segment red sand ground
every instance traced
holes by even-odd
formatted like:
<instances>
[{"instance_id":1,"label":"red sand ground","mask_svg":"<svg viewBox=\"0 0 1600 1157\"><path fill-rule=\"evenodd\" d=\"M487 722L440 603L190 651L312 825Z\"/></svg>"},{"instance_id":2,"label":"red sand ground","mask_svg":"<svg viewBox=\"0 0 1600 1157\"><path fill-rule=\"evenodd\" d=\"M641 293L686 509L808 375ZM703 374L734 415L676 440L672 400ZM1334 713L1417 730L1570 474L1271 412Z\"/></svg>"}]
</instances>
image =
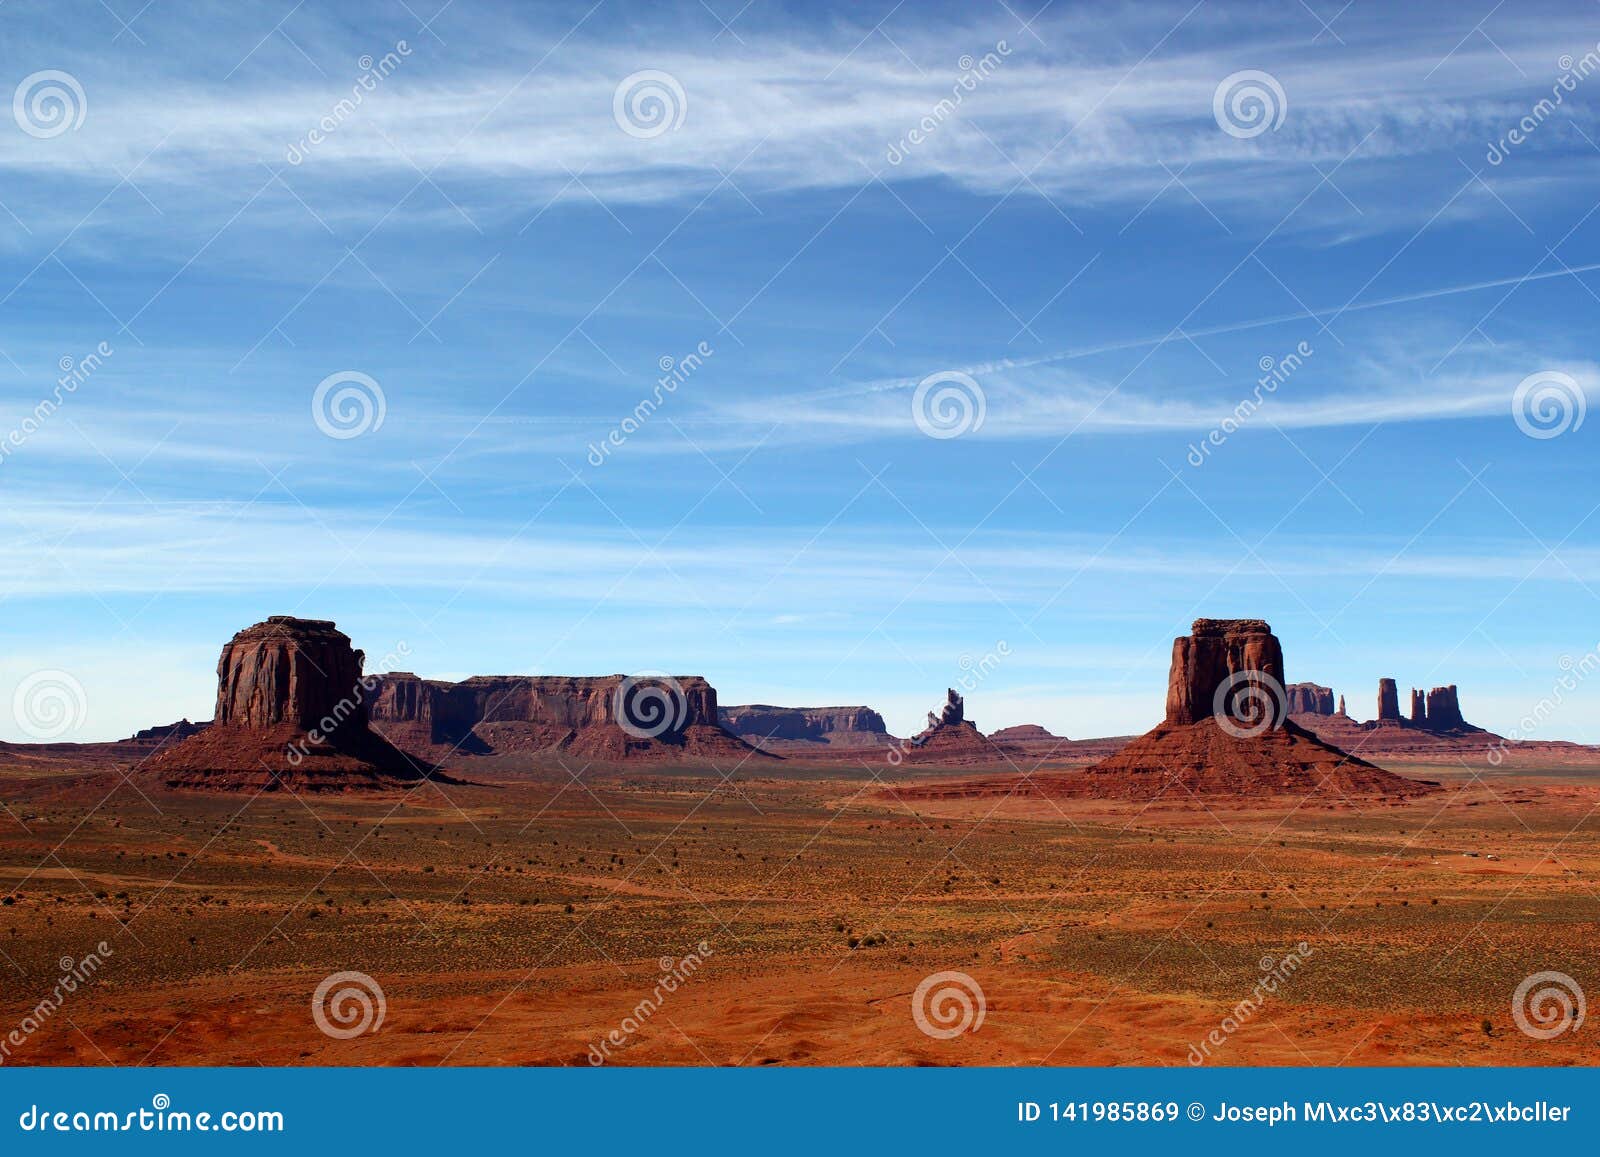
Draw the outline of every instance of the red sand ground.
<instances>
[{"instance_id":1,"label":"red sand ground","mask_svg":"<svg viewBox=\"0 0 1600 1157\"><path fill-rule=\"evenodd\" d=\"M1596 1063L1592 1031L1536 1042L1514 1026L1510 996L1526 975L1554 968L1600 991L1600 769L1426 770L1441 792L1369 806L1335 798L1092 800L1005 794L903 803L881 797L884 780L971 780L973 767L893 769L878 752L848 763L563 768L489 758L452 770L485 786L433 785L369 797L166 792L66 757L0 758L0 966L0 1028L23 1023L58 980L62 956L82 961L103 940L111 950L98 973L13 1049L5 1063L587 1064L588 1049L635 1017L610 1063L737 1064L1179 1064L1261 981L1261 959L1280 960L1303 941L1312 950L1301 969L1214 1050L1216 1064ZM382 1026L348 1040L326 1036L312 1019L312 993L325 977L346 970L370 974L386 995ZM912 1016L912 993L926 976L965 972L984 993L982 1026L946 1041L924 1034ZM662 969L707 944L700 969L640 1018ZM1042 774L1080 774L1054 762Z\"/></svg>"}]
</instances>

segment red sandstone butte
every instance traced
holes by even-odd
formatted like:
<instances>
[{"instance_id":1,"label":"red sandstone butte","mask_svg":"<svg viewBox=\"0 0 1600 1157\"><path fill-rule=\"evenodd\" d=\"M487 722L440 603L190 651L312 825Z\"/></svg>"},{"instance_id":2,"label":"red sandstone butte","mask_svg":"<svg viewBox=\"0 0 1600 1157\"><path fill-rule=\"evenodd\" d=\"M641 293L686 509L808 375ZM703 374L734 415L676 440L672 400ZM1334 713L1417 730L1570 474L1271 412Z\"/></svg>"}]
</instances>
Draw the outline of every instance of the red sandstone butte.
<instances>
[{"instance_id":1,"label":"red sandstone butte","mask_svg":"<svg viewBox=\"0 0 1600 1157\"><path fill-rule=\"evenodd\" d=\"M1396 776L1326 743L1286 718L1281 645L1264 620L1196 620L1191 635L1174 640L1165 722L1080 773L1048 773L963 784L944 784L901 790L906 798L947 798L980 795L1052 796L1142 800L1163 798L1180 804L1196 797L1319 796L1326 802L1357 798L1402 798L1437 790L1437 785Z\"/></svg>"},{"instance_id":2,"label":"red sandstone butte","mask_svg":"<svg viewBox=\"0 0 1600 1157\"><path fill-rule=\"evenodd\" d=\"M1323 716L1333 716L1335 712L1334 693L1332 689L1312 682L1299 682L1287 686L1288 710L1291 715L1304 714Z\"/></svg>"},{"instance_id":3,"label":"red sandstone butte","mask_svg":"<svg viewBox=\"0 0 1600 1157\"><path fill-rule=\"evenodd\" d=\"M215 720L209 727L146 761L141 768L167 787L188 789L338 791L412 785L430 776L432 768L405 755L368 727L368 699L371 693L362 676L363 655L332 622L275 616L237 633L220 653Z\"/></svg>"}]
</instances>

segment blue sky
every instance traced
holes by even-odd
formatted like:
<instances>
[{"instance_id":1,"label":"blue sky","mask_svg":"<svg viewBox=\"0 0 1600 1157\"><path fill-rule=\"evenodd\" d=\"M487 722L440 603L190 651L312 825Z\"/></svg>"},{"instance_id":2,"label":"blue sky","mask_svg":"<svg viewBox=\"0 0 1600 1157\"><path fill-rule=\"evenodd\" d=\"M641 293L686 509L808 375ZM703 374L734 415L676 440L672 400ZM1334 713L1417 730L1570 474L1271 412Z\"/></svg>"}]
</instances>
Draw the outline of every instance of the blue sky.
<instances>
[{"instance_id":1,"label":"blue sky","mask_svg":"<svg viewBox=\"0 0 1600 1157\"><path fill-rule=\"evenodd\" d=\"M1331 683L1369 717L1377 679L1458 684L1469 719L1513 729L1600 640L1594 402L1600 305L1600 6L1163 4L743 5L405 3L183 6L9 2L0 7L0 93L18 93L0 128L0 527L5 547L0 705L42 672L65 672L84 692L67 737L106 738L173 717L209 715L217 648L234 630L276 612L336 619L370 655L428 674L703 672L728 703L873 704L904 732L985 654L1006 654L968 693L969 715L986 728L1037 721L1072 737L1141 730L1160 718L1169 643L1196 615L1267 617L1284 641L1289 677ZM1532 735L1600 742L1600 688L1579 685ZM917 386L931 376L983 410L932 438ZM375 405L338 414L328 407L347 388ZM14 712L0 711L0 738L27 737Z\"/></svg>"}]
</instances>

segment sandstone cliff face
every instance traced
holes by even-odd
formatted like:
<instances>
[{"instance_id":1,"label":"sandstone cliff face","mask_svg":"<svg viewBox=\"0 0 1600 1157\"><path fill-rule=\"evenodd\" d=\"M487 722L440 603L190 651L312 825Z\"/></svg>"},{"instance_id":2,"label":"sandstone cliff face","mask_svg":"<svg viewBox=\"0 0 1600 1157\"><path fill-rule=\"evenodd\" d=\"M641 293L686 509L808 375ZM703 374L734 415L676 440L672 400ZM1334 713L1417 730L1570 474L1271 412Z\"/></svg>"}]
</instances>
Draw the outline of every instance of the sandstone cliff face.
<instances>
[{"instance_id":1,"label":"sandstone cliff face","mask_svg":"<svg viewBox=\"0 0 1600 1157\"><path fill-rule=\"evenodd\" d=\"M1426 716L1429 729L1437 731L1464 730L1476 730L1464 721L1459 704L1457 687L1453 685L1432 688L1426 695Z\"/></svg>"},{"instance_id":2,"label":"sandstone cliff face","mask_svg":"<svg viewBox=\"0 0 1600 1157\"><path fill-rule=\"evenodd\" d=\"M1286 687L1289 714L1307 714L1331 716L1335 713L1333 689L1310 682L1299 682Z\"/></svg>"},{"instance_id":3,"label":"sandstone cliff face","mask_svg":"<svg viewBox=\"0 0 1600 1157\"><path fill-rule=\"evenodd\" d=\"M672 754L712 756L749 752L749 746L721 727L715 689L701 676L656 677L477 676L457 683L421 679L409 672L374 675L371 717L380 730L408 750L448 749L460 753L560 750L607 760Z\"/></svg>"},{"instance_id":4,"label":"sandstone cliff face","mask_svg":"<svg viewBox=\"0 0 1600 1157\"><path fill-rule=\"evenodd\" d=\"M1377 721L1381 723L1388 722L1397 722L1401 721L1397 684L1393 678L1381 678L1379 682L1377 709Z\"/></svg>"},{"instance_id":5,"label":"sandstone cliff face","mask_svg":"<svg viewBox=\"0 0 1600 1157\"><path fill-rule=\"evenodd\" d=\"M1410 693L1411 700L1410 713L1410 722L1415 726L1426 727L1428 718L1425 695L1417 689L1412 689Z\"/></svg>"},{"instance_id":6,"label":"sandstone cliff face","mask_svg":"<svg viewBox=\"0 0 1600 1157\"><path fill-rule=\"evenodd\" d=\"M370 687L362 680L363 655L332 622L276 616L239 632L223 647L218 666L217 716L211 725L151 758L143 768L167 787L206 789L340 791L411 784L431 775L433 769L406 756L368 727Z\"/></svg>"},{"instance_id":7,"label":"sandstone cliff face","mask_svg":"<svg viewBox=\"0 0 1600 1157\"><path fill-rule=\"evenodd\" d=\"M346 718L360 726L366 722L366 709L358 692L364 656L332 622L276 616L239 632L223 648L218 666L218 692L214 720L217 725L260 729L286 723L309 730L344 702L355 700L353 711Z\"/></svg>"},{"instance_id":8,"label":"sandstone cliff face","mask_svg":"<svg viewBox=\"0 0 1600 1157\"><path fill-rule=\"evenodd\" d=\"M839 746L881 746L890 742L883 716L866 706L791 708L760 704L719 707L718 718L724 728L754 744L827 744Z\"/></svg>"},{"instance_id":9,"label":"sandstone cliff face","mask_svg":"<svg viewBox=\"0 0 1600 1157\"><path fill-rule=\"evenodd\" d=\"M1285 713L1283 695L1284 668L1281 645L1264 620L1194 620L1191 636L1174 639L1165 718L1169 724L1192 724L1216 715L1219 692L1227 688L1226 701L1245 697L1257 703L1273 702L1271 725L1280 724Z\"/></svg>"}]
</instances>

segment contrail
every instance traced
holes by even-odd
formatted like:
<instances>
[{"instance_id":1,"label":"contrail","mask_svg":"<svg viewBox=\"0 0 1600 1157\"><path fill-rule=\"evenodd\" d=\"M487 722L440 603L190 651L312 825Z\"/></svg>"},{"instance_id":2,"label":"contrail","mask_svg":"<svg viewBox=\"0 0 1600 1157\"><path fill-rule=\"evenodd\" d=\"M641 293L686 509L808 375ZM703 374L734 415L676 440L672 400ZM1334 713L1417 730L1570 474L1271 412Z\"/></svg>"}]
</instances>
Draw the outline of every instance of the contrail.
<instances>
[{"instance_id":1,"label":"contrail","mask_svg":"<svg viewBox=\"0 0 1600 1157\"><path fill-rule=\"evenodd\" d=\"M1184 331L1178 336L1170 330L1163 334L1076 348L1026 358L1006 359L962 368L965 372L979 374L1002 369L1021 368L1072 360L1108 353L1160 345L1179 337L1195 338L1240 332L1298 321L1316 320L1328 315L1339 315L1563 277L1600 270L1600 262L1558 270L1433 289L1352 304L1300 311ZM916 385L919 379L908 378L841 387L805 396L826 397L909 388Z\"/></svg>"}]
</instances>

